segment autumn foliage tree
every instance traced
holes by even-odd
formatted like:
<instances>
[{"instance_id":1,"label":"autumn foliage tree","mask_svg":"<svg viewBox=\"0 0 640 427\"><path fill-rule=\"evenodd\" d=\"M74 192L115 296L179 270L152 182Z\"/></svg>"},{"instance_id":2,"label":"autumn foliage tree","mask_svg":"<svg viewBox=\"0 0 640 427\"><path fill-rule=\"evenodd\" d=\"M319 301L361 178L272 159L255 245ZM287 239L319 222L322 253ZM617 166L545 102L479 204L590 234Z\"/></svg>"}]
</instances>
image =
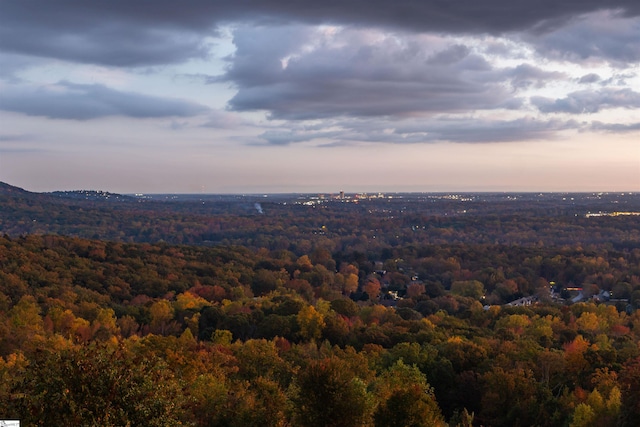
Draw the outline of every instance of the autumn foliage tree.
<instances>
[{"instance_id":1,"label":"autumn foliage tree","mask_svg":"<svg viewBox=\"0 0 640 427\"><path fill-rule=\"evenodd\" d=\"M355 427L364 425L372 414L372 400L366 388L366 384L362 379L358 378L345 362L335 357L332 357L312 362L300 371L296 379L291 398L293 405L293 418L295 426L320 427Z\"/></svg>"},{"instance_id":2,"label":"autumn foliage tree","mask_svg":"<svg viewBox=\"0 0 640 427\"><path fill-rule=\"evenodd\" d=\"M56 352L46 350L39 352L25 371L23 379L13 386L14 401L6 415L15 417L30 425L97 425L108 426L141 425L156 426L181 425L182 406L183 402L179 385L171 373L159 361L135 355L121 345L95 345L71 348Z\"/></svg>"}]
</instances>

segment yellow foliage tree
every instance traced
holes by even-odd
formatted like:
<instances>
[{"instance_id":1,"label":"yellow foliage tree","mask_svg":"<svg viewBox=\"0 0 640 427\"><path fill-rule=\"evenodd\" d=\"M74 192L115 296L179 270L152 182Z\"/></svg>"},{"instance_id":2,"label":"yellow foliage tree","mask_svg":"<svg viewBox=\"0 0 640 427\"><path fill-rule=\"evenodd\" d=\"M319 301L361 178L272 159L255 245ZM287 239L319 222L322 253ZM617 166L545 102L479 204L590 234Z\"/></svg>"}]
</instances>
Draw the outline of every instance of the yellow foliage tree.
<instances>
[{"instance_id":1,"label":"yellow foliage tree","mask_svg":"<svg viewBox=\"0 0 640 427\"><path fill-rule=\"evenodd\" d=\"M297 321L300 327L300 334L304 339L313 340L319 339L325 326L324 316L319 312L313 306L309 305L300 310L300 311L297 315Z\"/></svg>"}]
</instances>

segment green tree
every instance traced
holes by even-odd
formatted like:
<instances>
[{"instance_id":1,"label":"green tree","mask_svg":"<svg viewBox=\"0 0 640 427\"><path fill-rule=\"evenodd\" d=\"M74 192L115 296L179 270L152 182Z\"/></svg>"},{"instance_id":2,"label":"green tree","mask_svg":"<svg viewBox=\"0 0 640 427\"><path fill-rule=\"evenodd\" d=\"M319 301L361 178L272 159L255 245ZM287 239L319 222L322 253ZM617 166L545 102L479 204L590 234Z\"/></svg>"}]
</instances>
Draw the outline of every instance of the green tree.
<instances>
[{"instance_id":1,"label":"green tree","mask_svg":"<svg viewBox=\"0 0 640 427\"><path fill-rule=\"evenodd\" d=\"M370 418L372 409L372 400L367 390L365 382L356 376L347 363L335 357L331 357L318 361L311 361L308 366L301 370L296 379L291 394L294 426L317 427L358 427L367 423Z\"/></svg>"},{"instance_id":2,"label":"green tree","mask_svg":"<svg viewBox=\"0 0 640 427\"><path fill-rule=\"evenodd\" d=\"M98 343L87 346L55 352L42 351L37 354L25 372L23 379L11 388L15 413L26 425L111 426L141 425L152 426L182 425L182 406L183 400L180 388L172 374L160 361L131 353L123 345L113 348Z\"/></svg>"},{"instance_id":3,"label":"green tree","mask_svg":"<svg viewBox=\"0 0 640 427\"><path fill-rule=\"evenodd\" d=\"M478 300L481 299L485 292L484 285L480 281L476 280L471 280L467 281L456 281L452 283L451 288L451 294L474 298Z\"/></svg>"},{"instance_id":4,"label":"green tree","mask_svg":"<svg viewBox=\"0 0 640 427\"><path fill-rule=\"evenodd\" d=\"M7 331L0 338L0 355L5 355L10 353L19 348L24 351L30 352L34 350L44 343L44 326L42 317L40 315L41 310L34 297L30 295L25 295L20 299L16 305L9 310L8 316Z\"/></svg>"},{"instance_id":5,"label":"green tree","mask_svg":"<svg viewBox=\"0 0 640 427\"><path fill-rule=\"evenodd\" d=\"M374 414L374 422L376 427L445 427L445 423L432 390L425 377L416 366L407 366L400 360L381 376L376 387L381 400Z\"/></svg>"}]
</instances>

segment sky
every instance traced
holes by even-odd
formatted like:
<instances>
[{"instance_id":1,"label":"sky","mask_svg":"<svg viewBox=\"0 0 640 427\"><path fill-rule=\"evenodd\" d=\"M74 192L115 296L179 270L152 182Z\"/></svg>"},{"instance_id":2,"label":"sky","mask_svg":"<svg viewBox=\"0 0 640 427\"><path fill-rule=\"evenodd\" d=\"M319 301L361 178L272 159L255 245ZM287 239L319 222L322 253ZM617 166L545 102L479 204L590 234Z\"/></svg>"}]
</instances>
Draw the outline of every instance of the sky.
<instances>
[{"instance_id":1,"label":"sky","mask_svg":"<svg viewBox=\"0 0 640 427\"><path fill-rule=\"evenodd\" d=\"M125 0L0 0L0 180L32 191L88 189L125 193L227 193L336 192L591 191L640 191L640 4L637 0L579 1L535 0L329 0L315 1L261 0Z\"/></svg>"}]
</instances>

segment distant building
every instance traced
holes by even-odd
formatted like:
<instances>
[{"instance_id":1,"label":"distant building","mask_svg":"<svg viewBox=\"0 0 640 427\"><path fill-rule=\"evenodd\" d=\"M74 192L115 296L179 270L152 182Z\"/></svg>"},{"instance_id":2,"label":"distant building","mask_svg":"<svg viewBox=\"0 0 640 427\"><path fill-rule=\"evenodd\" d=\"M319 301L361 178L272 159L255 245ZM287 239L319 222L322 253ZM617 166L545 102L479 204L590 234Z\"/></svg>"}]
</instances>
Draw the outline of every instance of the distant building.
<instances>
[{"instance_id":1,"label":"distant building","mask_svg":"<svg viewBox=\"0 0 640 427\"><path fill-rule=\"evenodd\" d=\"M573 303L577 303L582 301L586 298L585 297L581 290L576 296L571 299L572 304Z\"/></svg>"},{"instance_id":2,"label":"distant building","mask_svg":"<svg viewBox=\"0 0 640 427\"><path fill-rule=\"evenodd\" d=\"M534 296L528 296L530 297L525 297L518 299L506 304L506 306L519 307L528 306L532 304L535 301L536 297Z\"/></svg>"}]
</instances>

